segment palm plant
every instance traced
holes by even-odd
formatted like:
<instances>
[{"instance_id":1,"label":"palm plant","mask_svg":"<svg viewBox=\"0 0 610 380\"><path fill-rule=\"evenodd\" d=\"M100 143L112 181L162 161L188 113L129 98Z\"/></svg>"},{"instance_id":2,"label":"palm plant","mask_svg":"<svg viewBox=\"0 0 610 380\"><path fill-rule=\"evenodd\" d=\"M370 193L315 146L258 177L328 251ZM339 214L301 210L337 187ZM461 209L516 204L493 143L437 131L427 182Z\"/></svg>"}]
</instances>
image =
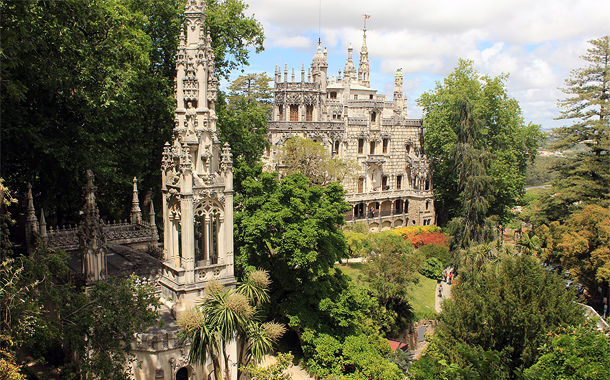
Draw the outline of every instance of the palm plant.
<instances>
[{"instance_id":1,"label":"palm plant","mask_svg":"<svg viewBox=\"0 0 610 380\"><path fill-rule=\"evenodd\" d=\"M213 281L208 284L205 296L195 308L189 310L181 315L178 322L181 327L180 337L191 341L190 358L191 362L198 362L204 365L208 359L212 362L215 380L223 380L222 368L224 368L224 378L230 378L230 359L227 347L228 342L234 341L238 343L238 354L237 363L244 366L251 361L260 362L265 355L271 352L273 345L285 331L285 326L275 323L261 323L262 317L259 308L262 303L268 302L269 298L268 292L269 278L267 271L257 270L250 273L246 280L235 289L224 287L218 283Z\"/></svg>"}]
</instances>

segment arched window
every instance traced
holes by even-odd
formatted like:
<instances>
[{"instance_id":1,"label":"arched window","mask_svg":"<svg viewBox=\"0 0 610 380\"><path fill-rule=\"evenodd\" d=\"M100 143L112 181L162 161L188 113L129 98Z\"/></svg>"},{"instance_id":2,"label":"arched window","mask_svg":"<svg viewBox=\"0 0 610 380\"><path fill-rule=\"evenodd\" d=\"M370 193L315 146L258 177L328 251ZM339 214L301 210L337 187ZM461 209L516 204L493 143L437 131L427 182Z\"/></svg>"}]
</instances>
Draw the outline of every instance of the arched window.
<instances>
[{"instance_id":1,"label":"arched window","mask_svg":"<svg viewBox=\"0 0 610 380\"><path fill-rule=\"evenodd\" d=\"M183 367L179 369L176 374L176 380L189 380L189 376L187 367Z\"/></svg>"}]
</instances>

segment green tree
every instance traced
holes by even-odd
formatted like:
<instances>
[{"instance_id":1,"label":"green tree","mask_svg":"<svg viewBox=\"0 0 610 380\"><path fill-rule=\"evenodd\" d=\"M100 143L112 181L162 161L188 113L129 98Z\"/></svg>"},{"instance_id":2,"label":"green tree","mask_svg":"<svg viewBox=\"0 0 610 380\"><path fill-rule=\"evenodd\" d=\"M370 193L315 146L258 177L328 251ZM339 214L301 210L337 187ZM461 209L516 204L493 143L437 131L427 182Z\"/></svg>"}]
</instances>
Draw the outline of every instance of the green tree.
<instances>
[{"instance_id":1,"label":"green tree","mask_svg":"<svg viewBox=\"0 0 610 380\"><path fill-rule=\"evenodd\" d=\"M490 220L489 215L490 206L494 201L491 183L491 178L488 174L490 155L483 142L482 135L482 126L479 120L475 119L472 106L465 97L457 102L456 129L456 136L457 140L453 148L452 154L458 175L457 182L459 194L459 200L462 206L458 216L450 221L448 229L452 237L452 246L459 248L466 248L473 244L480 244L490 241L493 235L493 225Z\"/></svg>"},{"instance_id":2,"label":"green tree","mask_svg":"<svg viewBox=\"0 0 610 380\"><path fill-rule=\"evenodd\" d=\"M67 376L92 376L107 379L129 379L127 363L136 361L127 342L132 340L135 333L144 331L158 320L158 301L152 288L148 286L137 286L134 278L114 279L99 282L88 288L87 293L70 282L70 270L67 265L65 255L40 249L30 256L21 256L13 260L3 262L0 270L2 289L3 332L11 336L15 346L25 349L38 361L48 363L49 368L56 366Z\"/></svg>"},{"instance_id":3,"label":"green tree","mask_svg":"<svg viewBox=\"0 0 610 380\"><path fill-rule=\"evenodd\" d=\"M409 242L405 241L402 237L391 232L376 234L371 236L371 251L367 253L367 264L363 270L366 279L373 293L378 299L382 307L387 308L393 300L405 303L407 302L408 294L410 288L417 283L417 271L421 265L421 261L419 257L413 253L413 248Z\"/></svg>"},{"instance_id":4,"label":"green tree","mask_svg":"<svg viewBox=\"0 0 610 380\"><path fill-rule=\"evenodd\" d=\"M428 360L438 363L445 363L462 368L473 368L483 361L494 360L500 378L517 379L517 374L534 364L540 355L537 349L549 340L548 334L562 326L577 325L584 322L584 315L579 305L574 302L574 294L566 290L559 277L543 269L532 256L502 256L497 263L484 265L473 271L461 270L455 285L452 289L453 300L445 302L435 336L436 342Z\"/></svg>"},{"instance_id":5,"label":"green tree","mask_svg":"<svg viewBox=\"0 0 610 380\"><path fill-rule=\"evenodd\" d=\"M569 270L572 276L587 287L592 294L600 286L606 290L610 279L610 208L603 207L598 205L588 205L575 213L562 224L555 222L537 228L535 237L539 242L536 251L546 260L561 264L565 269Z\"/></svg>"},{"instance_id":6,"label":"green tree","mask_svg":"<svg viewBox=\"0 0 610 380\"><path fill-rule=\"evenodd\" d=\"M524 123L519 105L515 99L509 97L505 88L506 74L494 78L478 73L473 67L473 61L460 60L455 70L432 90L423 94L417 101L424 111L425 135L425 152L432 160L434 170L433 179L438 221L443 225L456 216L462 215L462 189L459 185L459 172L455 172L456 165L455 146L458 142L459 112L459 102L466 98L470 106L472 119L480 123L480 128L477 132L476 146L490 153L489 162L485 165L490 181L487 215L496 215L505 220L522 190L527 162L535 157L540 135L539 126Z\"/></svg>"},{"instance_id":7,"label":"green tree","mask_svg":"<svg viewBox=\"0 0 610 380\"><path fill-rule=\"evenodd\" d=\"M271 317L292 319L291 327L302 331L305 325L312 327L318 324L322 313L316 313L323 298L335 299L347 286L346 281L333 267L334 263L347 256L346 241L339 227L344 224L343 213L350 208L343 198L344 191L338 185L332 184L327 187L314 186L301 174L293 174L278 181L277 173L262 172L262 164L252 168L244 166L235 172L237 214L235 218L236 265L239 274L251 268L269 269L272 280L271 290Z\"/></svg>"},{"instance_id":8,"label":"green tree","mask_svg":"<svg viewBox=\"0 0 610 380\"><path fill-rule=\"evenodd\" d=\"M269 83L271 79L265 73L241 75L230 84L227 96L224 92L219 91L216 107L218 119L218 126L221 142L229 142L234 157L241 158L234 163L238 166L244 163L251 166L260 160L265 148L269 145L267 138L267 122L270 116L272 92Z\"/></svg>"},{"instance_id":9,"label":"green tree","mask_svg":"<svg viewBox=\"0 0 610 380\"><path fill-rule=\"evenodd\" d=\"M409 292L414 285L418 283L418 271L422 265L422 257L414 253L412 245L400 236L389 231L376 234L369 234L362 247L367 262L362 268L363 278L366 283L366 289L376 299L378 304L371 314L381 332L385 334L397 334L404 330L412 319L413 315L411 307L408 300Z\"/></svg>"},{"instance_id":10,"label":"green tree","mask_svg":"<svg viewBox=\"0 0 610 380\"><path fill-rule=\"evenodd\" d=\"M551 340L540 348L541 356L535 364L525 371L526 379L559 380L600 380L610 378L610 339L596 328L594 324L589 323L581 326L566 328L552 336Z\"/></svg>"},{"instance_id":11,"label":"green tree","mask_svg":"<svg viewBox=\"0 0 610 380\"><path fill-rule=\"evenodd\" d=\"M335 181L341 182L358 171L359 165L354 160L345 160L338 158L333 158L320 143L312 140L299 137L294 137L286 141L278 160L285 168L286 174L300 173L307 177L315 184L323 186Z\"/></svg>"},{"instance_id":12,"label":"green tree","mask_svg":"<svg viewBox=\"0 0 610 380\"><path fill-rule=\"evenodd\" d=\"M261 304L268 301L267 288L270 282L268 272L258 270L250 273L246 280L235 289L227 288L216 282L211 282L206 289L205 297L201 301L194 309L190 309L180 315L178 323L181 327L181 338L190 340L191 346L189 353L191 362L205 364L209 358L213 365L215 379L230 379L231 362L235 362L239 365L247 365L252 361L258 364L265 355L271 352L274 344L283 334L285 330L284 326L273 322L261 323L260 308ZM231 358L228 353L228 344L234 340L240 342L243 346L238 348L238 358Z\"/></svg>"},{"instance_id":13,"label":"green tree","mask_svg":"<svg viewBox=\"0 0 610 380\"><path fill-rule=\"evenodd\" d=\"M248 61L251 47L257 53L263 51L264 33L262 25L253 16L247 17L244 13L249 6L240 0L205 0L206 10L206 25L210 30L212 38L212 47L214 51L216 72L218 76L228 79L230 72L242 66L248 65Z\"/></svg>"},{"instance_id":14,"label":"green tree","mask_svg":"<svg viewBox=\"0 0 610 380\"><path fill-rule=\"evenodd\" d=\"M279 353L276 358L278 360L274 363L266 367L257 366L253 362L241 369L253 380L291 380L293 379L291 374L286 372L286 369L289 368L294 358L292 354Z\"/></svg>"},{"instance_id":15,"label":"green tree","mask_svg":"<svg viewBox=\"0 0 610 380\"><path fill-rule=\"evenodd\" d=\"M267 111L269 118L272 107L273 92L270 83L274 80L265 73L253 73L239 76L229 85L227 98L229 107L233 107L243 100L249 103L256 103Z\"/></svg>"},{"instance_id":16,"label":"green tree","mask_svg":"<svg viewBox=\"0 0 610 380\"><path fill-rule=\"evenodd\" d=\"M12 189L22 190L29 181L40 194L35 194L37 204L54 217L46 219L52 224L74 222L82 205L81 192L85 170L91 169L97 174L100 191L99 205L101 213L115 219L126 217L131 193L131 179L137 175L142 189L153 188L156 195L161 183L159 169L163 145L171 136L173 128L175 59L184 0L154 1L117 0L79 1L57 1L0 2L0 22L2 26L0 59L2 120L2 151L3 175ZM248 62L249 46L262 51L262 26L252 17L245 17L246 6L239 0L218 1L208 0L207 23L211 30L217 69L223 77L231 70Z\"/></svg>"},{"instance_id":17,"label":"green tree","mask_svg":"<svg viewBox=\"0 0 610 380\"><path fill-rule=\"evenodd\" d=\"M398 380L404 377L401 371L395 363L388 361L385 357L389 355L391 350L388 341L378 336L369 336L363 335L349 336L342 342L327 334L321 334L315 338L312 344L305 347L305 353L308 358L306 364L309 371L317 377L326 379L343 380Z\"/></svg>"},{"instance_id":18,"label":"green tree","mask_svg":"<svg viewBox=\"0 0 610 380\"><path fill-rule=\"evenodd\" d=\"M582 57L588 63L587 67L572 70L570 78L566 79L563 91L569 97L557 103L562 109L560 119L574 120L572 125L554 130L554 136L557 140L552 146L556 149L571 148L578 144L584 144L587 149L558 162L556 169L558 177L553 183L552 190L544 202L543 211L547 212L549 221L564 219L580 205L597 204L604 206L610 205L610 36L605 36L588 42L592 45Z\"/></svg>"}]
</instances>

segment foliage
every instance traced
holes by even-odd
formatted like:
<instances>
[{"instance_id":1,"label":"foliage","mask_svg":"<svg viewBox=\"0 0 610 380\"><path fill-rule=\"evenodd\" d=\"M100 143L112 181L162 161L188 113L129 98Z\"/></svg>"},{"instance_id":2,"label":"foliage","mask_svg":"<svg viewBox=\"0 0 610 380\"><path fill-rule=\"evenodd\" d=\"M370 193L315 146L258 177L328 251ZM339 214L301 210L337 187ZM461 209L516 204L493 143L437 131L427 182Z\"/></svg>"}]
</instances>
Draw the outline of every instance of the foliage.
<instances>
[{"instance_id":1,"label":"foliage","mask_svg":"<svg viewBox=\"0 0 610 380\"><path fill-rule=\"evenodd\" d=\"M507 218L516 198L522 191L527 162L535 157L538 141L541 136L538 125L525 125L517 101L509 97L505 88L506 74L494 78L481 74L474 70L472 61L460 60L455 70L442 82L437 83L435 89L422 95L418 100L418 104L424 109L425 136L425 152L432 160L434 170L433 179L438 222L443 225L456 216L462 215L463 187L458 187L459 171L455 171L456 165L455 147L458 142L459 112L458 103L466 98L471 107L472 119L480 122L480 130L474 143L478 148L489 152L489 160L486 166L487 174L490 178L487 215L496 215L503 219Z\"/></svg>"},{"instance_id":2,"label":"foliage","mask_svg":"<svg viewBox=\"0 0 610 380\"><path fill-rule=\"evenodd\" d=\"M555 274L544 270L532 256L513 256L502 255L497 263L483 265L475 270L460 270L459 278L452 290L453 298L445 302L435 336L436 342L429 351L427 360L440 365L444 363L457 368L471 368L490 361L496 363L498 378L517 379L517 374L535 363L540 355L536 349L549 340L547 334L562 326L577 325L585 320L579 305L573 302L574 294L568 291Z\"/></svg>"},{"instance_id":3,"label":"foliage","mask_svg":"<svg viewBox=\"0 0 610 380\"><path fill-rule=\"evenodd\" d=\"M256 20L253 16L247 17L244 12L249 8L242 0L205 0L206 10L206 25L210 30L215 59L216 74L227 79L231 71L249 64L248 60L251 49L258 53L263 51L264 31L261 23Z\"/></svg>"},{"instance_id":4,"label":"foliage","mask_svg":"<svg viewBox=\"0 0 610 380\"><path fill-rule=\"evenodd\" d=\"M46 217L51 224L74 222L82 205L81 189L86 169L92 169L98 178L100 212L112 219L125 218L129 210L124 207L131 199L132 177L140 178L140 188L153 188L153 194L160 194L160 164L163 144L171 138L173 124L175 59L181 20L179 16L184 10L184 0L128 0L69 1L54 1L0 2L0 14L2 27L0 59L3 140L12 142L2 146L2 162L7 184L17 191L22 191L28 182L33 184L36 204L55 217ZM210 27L216 58L216 67L222 76L248 61L249 46L262 51L263 28L254 18L243 15L246 7L240 0L208 1L207 22Z\"/></svg>"},{"instance_id":5,"label":"foliage","mask_svg":"<svg viewBox=\"0 0 610 380\"><path fill-rule=\"evenodd\" d=\"M238 159L234 162L238 167L243 162L250 166L259 161L265 149L268 145L267 136L267 122L270 116L272 92L269 83L270 78L264 73L259 74L249 74L240 76L229 85L227 96L223 91L218 91L218 99L216 103L216 111L218 118L217 125L222 143L228 142L231 147L233 157Z\"/></svg>"},{"instance_id":6,"label":"foliage","mask_svg":"<svg viewBox=\"0 0 610 380\"><path fill-rule=\"evenodd\" d=\"M438 343L434 338L427 350L420 359L416 360L408 369L409 375L409 379L418 380L435 380L439 379L448 380L478 379L493 380L499 380L508 378L507 370L503 365L497 352L491 351L474 350L470 347L458 343L452 348L458 353L466 358L468 362L464 364L459 365L455 363L449 363L446 359L436 360L435 355L439 351L434 347Z\"/></svg>"},{"instance_id":7,"label":"foliage","mask_svg":"<svg viewBox=\"0 0 610 380\"><path fill-rule=\"evenodd\" d=\"M377 298L379 304L381 316L377 317L383 330L387 332L398 332L405 328L413 315L408 302L408 295L410 290L418 281L417 272L421 265L421 260L419 256L414 254L412 246L406 241L396 234L390 232L371 235L371 250L367 254L367 264L363 269L365 278L372 295Z\"/></svg>"},{"instance_id":8,"label":"foliage","mask_svg":"<svg viewBox=\"0 0 610 380\"><path fill-rule=\"evenodd\" d=\"M246 101L248 103L256 103L258 104L267 111L267 115L269 118L272 107L272 101L273 95L270 83L273 79L266 74L268 73L251 73L249 74L241 75L237 78L229 85L227 98L230 108L242 101Z\"/></svg>"},{"instance_id":9,"label":"foliage","mask_svg":"<svg viewBox=\"0 0 610 380\"><path fill-rule=\"evenodd\" d=\"M257 103L248 102L243 99L238 99L235 104L226 104L223 92L219 91L216 106L216 110L218 118L217 126L219 131L220 139L222 143L229 142L231 149L231 153L235 159L235 166L239 166L243 163L249 165L253 165L260 160L265 148L269 145L266 138L267 130L267 111Z\"/></svg>"},{"instance_id":10,"label":"foliage","mask_svg":"<svg viewBox=\"0 0 610 380\"><path fill-rule=\"evenodd\" d=\"M491 154L482 142L482 127L481 120L475 118L471 103L465 97L456 103L456 142L451 152L458 174L457 183L461 208L459 214L449 222L448 227L449 232L452 237L452 248L466 248L473 244L490 242L493 234L493 224L490 219L490 206L495 198L492 192L491 179L487 169L491 163Z\"/></svg>"},{"instance_id":11,"label":"foliage","mask_svg":"<svg viewBox=\"0 0 610 380\"><path fill-rule=\"evenodd\" d=\"M361 257L365 255L373 249L370 247L371 241L368 235L359 232L345 231L345 236L350 255L350 257Z\"/></svg>"},{"instance_id":12,"label":"foliage","mask_svg":"<svg viewBox=\"0 0 610 380\"><path fill-rule=\"evenodd\" d=\"M319 378L342 380L398 380L403 378L402 372L396 364L384 359L390 352L389 342L377 336L358 335L354 336L348 336L343 343L330 335L320 334L311 339L304 347L304 351L308 358L305 364L310 373Z\"/></svg>"},{"instance_id":13,"label":"foliage","mask_svg":"<svg viewBox=\"0 0 610 380\"><path fill-rule=\"evenodd\" d=\"M544 259L561 263L580 282L592 289L610 280L610 209L597 205L589 205L576 212L563 224L556 222L536 228L536 234L539 241L538 249Z\"/></svg>"},{"instance_id":14,"label":"foliage","mask_svg":"<svg viewBox=\"0 0 610 380\"><path fill-rule=\"evenodd\" d=\"M271 352L273 345L285 332L284 326L276 323L261 323L261 317L259 308L262 302L268 301L267 288L270 280L266 271L252 271L245 281L234 290L214 282L210 283L206 289L206 294L199 304L193 309L188 310L179 316L178 323L181 327L180 336L190 341L191 347L189 354L191 362L205 364L206 360L210 359L214 368L215 379L230 379L231 362L236 362L240 365L247 365L252 361L258 364L265 355ZM238 358L230 358L227 349L227 343L234 340L239 342L245 347L238 347ZM221 368L225 370L224 378Z\"/></svg>"},{"instance_id":15,"label":"foliage","mask_svg":"<svg viewBox=\"0 0 610 380\"><path fill-rule=\"evenodd\" d=\"M536 363L525 371L526 379L563 380L601 380L610 378L610 339L589 323L575 328L566 328L552 334L551 340L540 348L540 357Z\"/></svg>"},{"instance_id":16,"label":"foliage","mask_svg":"<svg viewBox=\"0 0 610 380\"><path fill-rule=\"evenodd\" d=\"M312 183L325 186L332 182L336 181L340 182L345 180L357 172L359 166L356 161L330 157L330 155L321 144L315 141L296 136L289 139L282 148L282 152L279 156L279 160L285 168L286 174L300 173L310 179Z\"/></svg>"},{"instance_id":17,"label":"foliage","mask_svg":"<svg viewBox=\"0 0 610 380\"><path fill-rule=\"evenodd\" d=\"M387 354L387 358L390 362L395 363L404 374L407 374L408 368L412 361L412 355L407 351L401 349L397 349Z\"/></svg>"},{"instance_id":18,"label":"foliage","mask_svg":"<svg viewBox=\"0 0 610 380\"><path fill-rule=\"evenodd\" d=\"M441 228L433 225L427 226L414 226L404 227L392 230L394 233L399 235L409 242L417 249L425 245L432 244L443 246L448 246L448 236L442 232Z\"/></svg>"},{"instance_id":19,"label":"foliage","mask_svg":"<svg viewBox=\"0 0 610 380\"><path fill-rule=\"evenodd\" d=\"M553 198L547 198L546 206L551 212L552 220L560 220L573 210L575 203L610 205L610 96L610 36L605 36L588 42L592 45L582 57L588 63L587 67L572 70L570 78L566 79L566 86L563 90L569 97L557 103L562 109L560 118L573 120L573 125L556 129L554 134L557 140L552 148L569 148L582 143L588 148L558 163L557 170L560 176L553 183Z\"/></svg>"},{"instance_id":20,"label":"foliage","mask_svg":"<svg viewBox=\"0 0 610 380\"><path fill-rule=\"evenodd\" d=\"M39 248L35 254L3 262L1 271L3 280L2 286L3 300L3 331L13 339L15 345L27 349L38 360L61 366L63 374L86 374L108 379L126 379L128 369L125 364L134 360L130 352L130 345L124 343L131 341L135 332L143 331L158 319L157 302L153 289L147 286L136 286L133 278L117 279L99 282L89 288L87 293L68 282L69 274L65 255L59 254ZM48 357L49 352L55 356Z\"/></svg>"},{"instance_id":21,"label":"foliage","mask_svg":"<svg viewBox=\"0 0 610 380\"><path fill-rule=\"evenodd\" d=\"M364 269L364 273L371 289L373 293L379 300L382 306L387 307L391 300L396 299L406 302L407 300L408 289L417 282L417 278L415 274L420 265L420 258L413 254L413 249L411 245L400 237L391 233L381 233L372 235L372 245L371 250L368 254L367 265Z\"/></svg>"},{"instance_id":22,"label":"foliage","mask_svg":"<svg viewBox=\"0 0 610 380\"><path fill-rule=\"evenodd\" d=\"M525 182L525 186L539 186L551 183L557 177L557 173L552 170L559 158L552 156L537 156L534 162L529 162L527 166Z\"/></svg>"},{"instance_id":23,"label":"foliage","mask_svg":"<svg viewBox=\"0 0 610 380\"><path fill-rule=\"evenodd\" d=\"M419 270L419 273L428 278L439 281L442 280L443 276L444 267L440 260L434 257L426 259L424 266Z\"/></svg>"},{"instance_id":24,"label":"foliage","mask_svg":"<svg viewBox=\"0 0 610 380\"><path fill-rule=\"evenodd\" d=\"M350 288L347 278L334 268L334 263L348 256L346 242L340 227L344 223L343 214L350 208L343 198L344 193L341 187L334 183L324 187L312 185L308 179L299 173L287 176L278 182L277 173L263 172L260 164L253 168L243 166L235 171L237 196L235 201L238 212L235 217L235 230L236 262L238 276L251 268L262 268L270 271L272 282L270 290L270 316L279 320L288 322L289 326L300 334L309 329L316 331L328 330L337 335L350 334L359 329L360 324L367 325L371 319L364 315L371 302L369 297Z\"/></svg>"},{"instance_id":25,"label":"foliage","mask_svg":"<svg viewBox=\"0 0 610 380\"><path fill-rule=\"evenodd\" d=\"M452 258L449 251L448 247L445 245L439 245L432 243L419 247L417 253L428 259L433 258L438 259L444 268L448 266Z\"/></svg>"},{"instance_id":26,"label":"foliage","mask_svg":"<svg viewBox=\"0 0 610 380\"><path fill-rule=\"evenodd\" d=\"M283 353L279 353L276 358L277 362L266 367L261 367L251 363L241 369L242 371L248 375L251 380L292 380L291 374L286 372L286 370L291 364L294 357L289 353L285 354Z\"/></svg>"}]
</instances>

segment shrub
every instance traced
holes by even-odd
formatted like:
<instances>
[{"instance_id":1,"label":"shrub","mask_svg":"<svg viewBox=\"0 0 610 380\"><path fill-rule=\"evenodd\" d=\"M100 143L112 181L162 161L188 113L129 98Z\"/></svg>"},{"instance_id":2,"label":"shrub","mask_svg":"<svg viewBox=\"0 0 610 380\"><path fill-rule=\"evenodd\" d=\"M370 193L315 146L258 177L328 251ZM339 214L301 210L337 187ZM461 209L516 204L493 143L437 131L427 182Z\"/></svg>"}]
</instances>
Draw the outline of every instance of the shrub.
<instances>
[{"instance_id":1,"label":"shrub","mask_svg":"<svg viewBox=\"0 0 610 380\"><path fill-rule=\"evenodd\" d=\"M427 244L422 246L418 249L418 253L425 257L426 259L435 258L439 260L443 266L443 267L447 267L452 257L448 247L444 245L439 245L431 243L432 244Z\"/></svg>"}]
</instances>

